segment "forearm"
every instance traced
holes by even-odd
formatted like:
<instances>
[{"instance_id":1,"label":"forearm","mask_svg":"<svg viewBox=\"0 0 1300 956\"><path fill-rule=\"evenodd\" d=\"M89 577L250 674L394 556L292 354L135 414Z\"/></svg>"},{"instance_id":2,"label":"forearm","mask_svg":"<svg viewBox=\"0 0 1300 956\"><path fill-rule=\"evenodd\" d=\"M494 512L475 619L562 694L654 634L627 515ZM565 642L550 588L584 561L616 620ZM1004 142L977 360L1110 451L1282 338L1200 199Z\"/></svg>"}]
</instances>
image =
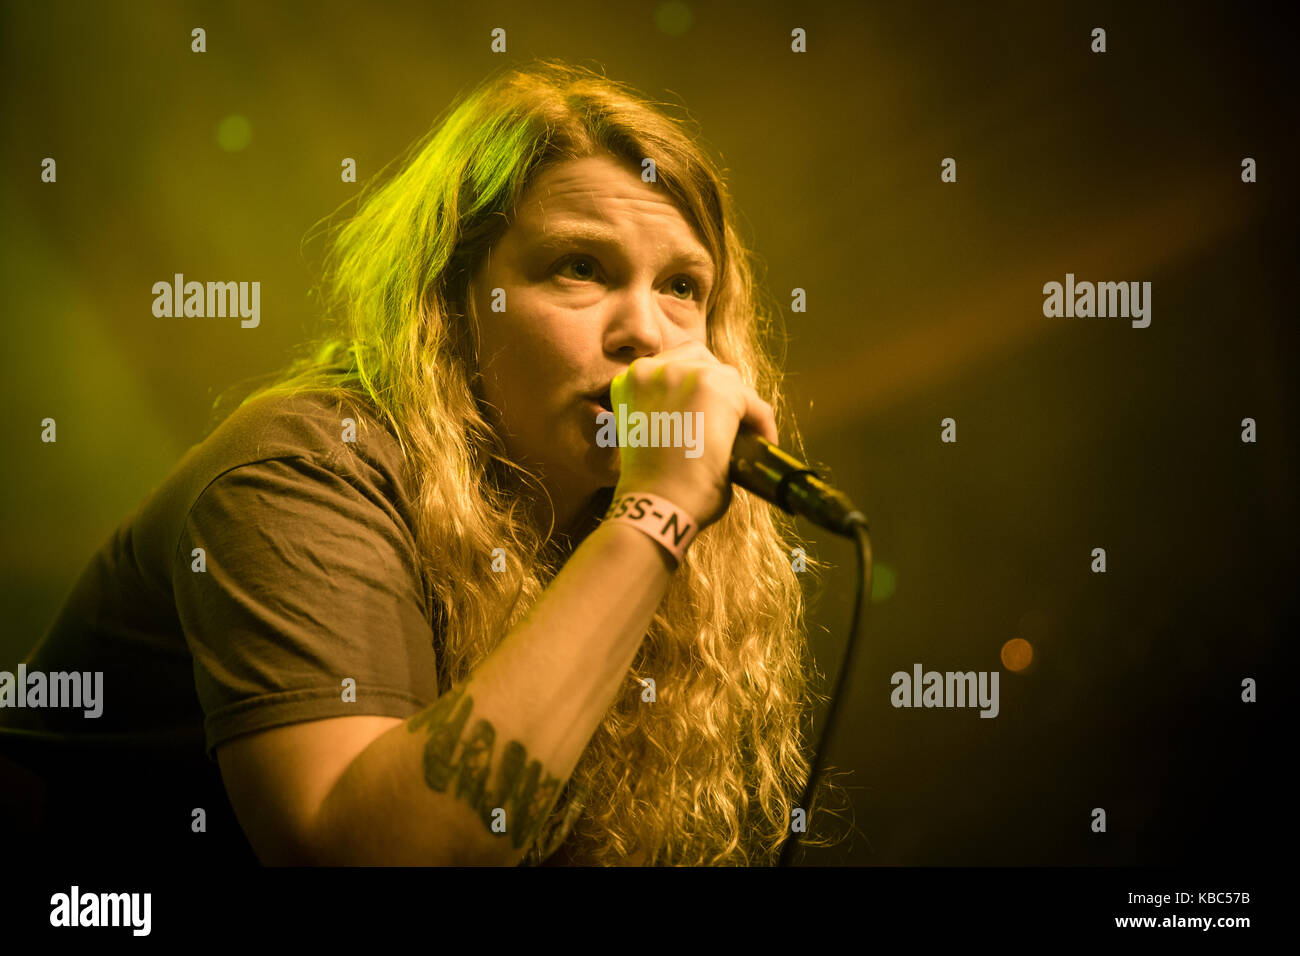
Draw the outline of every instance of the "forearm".
<instances>
[{"instance_id":1,"label":"forearm","mask_svg":"<svg viewBox=\"0 0 1300 956\"><path fill-rule=\"evenodd\" d=\"M466 683L444 695L430 707L380 736L348 766L321 806L314 829L320 862L352 864L517 864L526 853L618 691L670 580L672 561L650 538L630 526L604 522L578 547L532 609Z\"/></svg>"}]
</instances>

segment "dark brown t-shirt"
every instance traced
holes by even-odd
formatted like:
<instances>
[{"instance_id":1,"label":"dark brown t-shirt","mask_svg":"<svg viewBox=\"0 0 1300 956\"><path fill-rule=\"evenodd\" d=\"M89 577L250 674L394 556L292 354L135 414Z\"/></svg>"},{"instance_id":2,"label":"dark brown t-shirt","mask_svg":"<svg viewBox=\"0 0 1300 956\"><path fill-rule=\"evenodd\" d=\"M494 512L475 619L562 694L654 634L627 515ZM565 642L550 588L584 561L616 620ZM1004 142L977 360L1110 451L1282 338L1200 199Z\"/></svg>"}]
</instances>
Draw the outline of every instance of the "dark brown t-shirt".
<instances>
[{"instance_id":1,"label":"dark brown t-shirt","mask_svg":"<svg viewBox=\"0 0 1300 956\"><path fill-rule=\"evenodd\" d=\"M431 606L418 572L411 508L412 477L396 439L368 405L314 392L292 396L263 395L235 410L211 435L188 451L171 475L115 531L89 562L48 632L26 661L28 672L102 672L102 716L88 719L81 709L0 709L0 723L57 734L64 749L54 760L69 774L84 766L81 785L116 794L113 806L130 805L141 826L156 826L165 841L169 825L179 826L177 839L190 838L192 810L207 799L224 825L232 820L215 763L215 747L242 734L301 721L352 715L412 716L437 699L436 648ZM247 856L247 845L236 827L234 854Z\"/></svg>"}]
</instances>

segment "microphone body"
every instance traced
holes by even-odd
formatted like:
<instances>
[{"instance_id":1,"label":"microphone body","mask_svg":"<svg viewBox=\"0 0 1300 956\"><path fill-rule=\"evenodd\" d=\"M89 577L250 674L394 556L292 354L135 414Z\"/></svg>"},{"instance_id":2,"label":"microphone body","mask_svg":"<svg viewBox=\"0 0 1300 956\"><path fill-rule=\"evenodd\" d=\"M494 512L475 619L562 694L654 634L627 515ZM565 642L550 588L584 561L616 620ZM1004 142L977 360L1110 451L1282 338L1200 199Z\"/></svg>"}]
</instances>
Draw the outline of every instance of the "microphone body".
<instances>
[{"instance_id":1,"label":"microphone body","mask_svg":"<svg viewBox=\"0 0 1300 956\"><path fill-rule=\"evenodd\" d=\"M855 525L867 526L866 516L852 504L849 498L826 483L810 467L764 439L743 422L738 431L731 456L730 481L774 504L791 514L800 515L817 525L840 535L853 538Z\"/></svg>"}]
</instances>

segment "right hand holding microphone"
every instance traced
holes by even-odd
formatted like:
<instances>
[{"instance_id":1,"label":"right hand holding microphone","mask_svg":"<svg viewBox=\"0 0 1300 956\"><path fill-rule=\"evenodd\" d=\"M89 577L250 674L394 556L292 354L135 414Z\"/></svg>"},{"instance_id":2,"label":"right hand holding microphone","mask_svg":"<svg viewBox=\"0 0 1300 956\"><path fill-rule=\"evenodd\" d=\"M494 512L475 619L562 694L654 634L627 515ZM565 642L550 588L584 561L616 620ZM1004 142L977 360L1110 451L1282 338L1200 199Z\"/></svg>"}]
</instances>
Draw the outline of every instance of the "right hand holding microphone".
<instances>
[{"instance_id":1,"label":"right hand holding microphone","mask_svg":"<svg viewBox=\"0 0 1300 956\"><path fill-rule=\"evenodd\" d=\"M672 435L672 429L660 429L660 447L619 447L620 475L615 494L652 493L668 499L694 517L701 529L715 522L727 511L733 494L729 478L731 452L742 421L775 445L779 443L773 410L742 378L738 370L716 358L701 341L689 341L650 357L638 358L611 381L610 397L615 413L621 403L628 413L681 412L683 419L701 411L700 428L693 436L701 455L690 459L684 447L662 446Z\"/></svg>"}]
</instances>

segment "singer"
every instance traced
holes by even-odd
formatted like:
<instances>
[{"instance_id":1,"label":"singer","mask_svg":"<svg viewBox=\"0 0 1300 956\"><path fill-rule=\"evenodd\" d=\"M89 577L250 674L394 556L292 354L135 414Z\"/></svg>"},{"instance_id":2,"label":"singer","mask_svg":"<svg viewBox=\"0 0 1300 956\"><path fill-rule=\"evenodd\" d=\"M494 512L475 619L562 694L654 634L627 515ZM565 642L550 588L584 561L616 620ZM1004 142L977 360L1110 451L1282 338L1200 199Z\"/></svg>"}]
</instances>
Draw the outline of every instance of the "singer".
<instances>
[{"instance_id":1,"label":"singer","mask_svg":"<svg viewBox=\"0 0 1300 956\"><path fill-rule=\"evenodd\" d=\"M331 233L322 290L328 325L282 372L217 404L215 426L92 559L49 631L27 659L28 670L104 670L103 717L90 729L72 713L24 711L28 727L93 750L92 730L152 744L114 752L149 768L128 799L160 852L195 845L194 808L205 808L209 835L226 825L262 864L771 865L796 820L809 819L808 844L826 843L815 808L796 806L810 769L804 727L813 698L792 519L728 482L729 454L740 427L797 445L796 424L780 420L780 377L765 339L780 315L759 290L721 174L682 122L622 84L588 70L545 60L496 73L457 104L389 177L368 187L352 217ZM603 447L597 417L620 404L638 413L698 415L701 455L666 446ZM183 765L198 768L179 785L153 785Z\"/></svg>"}]
</instances>

